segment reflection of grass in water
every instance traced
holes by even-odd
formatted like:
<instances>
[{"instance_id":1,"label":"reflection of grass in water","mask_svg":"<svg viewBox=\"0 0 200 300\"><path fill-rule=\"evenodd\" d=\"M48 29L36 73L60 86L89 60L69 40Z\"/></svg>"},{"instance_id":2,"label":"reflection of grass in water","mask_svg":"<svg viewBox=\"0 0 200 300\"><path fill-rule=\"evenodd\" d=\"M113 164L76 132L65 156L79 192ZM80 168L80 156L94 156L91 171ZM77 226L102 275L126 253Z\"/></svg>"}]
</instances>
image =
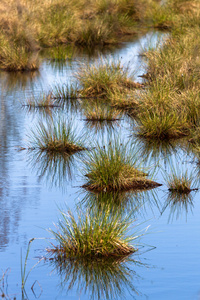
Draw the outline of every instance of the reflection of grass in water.
<instances>
[{"instance_id":1,"label":"reflection of grass in water","mask_svg":"<svg viewBox=\"0 0 200 300\"><path fill-rule=\"evenodd\" d=\"M63 45L58 45L58 46L45 50L45 57L47 57L52 61L57 62L61 61L62 62L67 61L71 61L74 57L76 54L76 48L73 47L68 45L69 46Z\"/></svg>"},{"instance_id":2,"label":"reflection of grass in water","mask_svg":"<svg viewBox=\"0 0 200 300\"><path fill-rule=\"evenodd\" d=\"M84 213L80 207L77 210L75 217L70 210L66 211L60 211L61 215L61 218L56 226L56 231L49 229L58 245L52 245L48 251L57 259L63 260L70 257L86 257L90 258L99 257L116 257L126 255L134 252L137 250L135 241L145 234L136 232L128 236L127 237L127 232L133 224L132 213L126 214L119 211L110 211L111 207L109 206L104 206L101 210L94 208L88 209ZM134 241L135 246L131 245Z\"/></svg>"},{"instance_id":3,"label":"reflection of grass in water","mask_svg":"<svg viewBox=\"0 0 200 300\"><path fill-rule=\"evenodd\" d=\"M145 161L154 161L157 163L160 159L169 160L170 160L171 155L176 153L178 148L180 145L180 140L163 141L157 140L148 140L141 138L137 137L136 140L138 151Z\"/></svg>"},{"instance_id":4,"label":"reflection of grass in water","mask_svg":"<svg viewBox=\"0 0 200 300\"><path fill-rule=\"evenodd\" d=\"M30 136L30 143L33 147L41 149L42 151L57 152L63 153L64 152L71 154L85 149L82 142L81 138L78 138L77 134L73 128L72 121L67 122L63 118L56 121L47 121L46 125L40 121L38 125L32 132Z\"/></svg>"},{"instance_id":5,"label":"reflection of grass in water","mask_svg":"<svg viewBox=\"0 0 200 300\"><path fill-rule=\"evenodd\" d=\"M49 107L33 107L23 106L22 105L23 111L24 109L27 114L31 114L34 118L36 112L38 117L39 115L40 120L49 121L47 120L51 121L54 118L57 113L57 109L59 109L59 107L55 108Z\"/></svg>"},{"instance_id":6,"label":"reflection of grass in water","mask_svg":"<svg viewBox=\"0 0 200 300\"><path fill-rule=\"evenodd\" d=\"M70 155L66 153L58 153L46 152L38 150L37 152L29 151L29 162L32 166L37 171L37 175L41 177L41 178L45 178L51 185L52 186L56 186L64 188L64 187L69 180L72 180L73 176L73 172L74 166L75 168L77 154Z\"/></svg>"},{"instance_id":7,"label":"reflection of grass in water","mask_svg":"<svg viewBox=\"0 0 200 300\"><path fill-rule=\"evenodd\" d=\"M85 124L90 132L91 134L91 130L96 134L98 133L102 135L102 136L108 134L110 135L113 134L116 129L116 127L118 127L120 126L120 122L119 120L110 122L105 120L106 121L100 122L96 121L94 122L90 121L86 121Z\"/></svg>"},{"instance_id":8,"label":"reflection of grass in water","mask_svg":"<svg viewBox=\"0 0 200 300\"><path fill-rule=\"evenodd\" d=\"M118 191L112 192L103 192L97 193L86 191L83 195L81 202L83 204L88 208L96 207L98 209L102 209L105 205L110 206L112 212L113 211L118 210L132 212L133 216L141 213L146 210L146 206L150 206L150 209L153 211L155 207L161 212L160 205L157 195L154 190L143 191L119 192Z\"/></svg>"},{"instance_id":9,"label":"reflection of grass in water","mask_svg":"<svg viewBox=\"0 0 200 300\"><path fill-rule=\"evenodd\" d=\"M60 284L62 290L66 289L69 291L76 287L78 295L82 292L89 295L90 299L122 299L124 296L124 290L128 291L134 299L134 295L138 295L139 293L133 283L140 278L135 271L130 268L132 267L145 266L140 262L136 261L132 259L128 256L125 257L111 258L98 258L92 259L78 258L66 259L65 261L61 260L54 260L50 263L53 268L60 276L61 283Z\"/></svg>"},{"instance_id":10,"label":"reflection of grass in water","mask_svg":"<svg viewBox=\"0 0 200 300\"><path fill-rule=\"evenodd\" d=\"M48 92L50 93L42 93L38 96L33 96L29 98L26 99L22 105L22 106L26 106L30 109L32 108L36 109L47 108L51 108L58 107L58 106L55 102L55 100L52 95L52 92Z\"/></svg>"},{"instance_id":11,"label":"reflection of grass in water","mask_svg":"<svg viewBox=\"0 0 200 300\"><path fill-rule=\"evenodd\" d=\"M188 214L190 210L192 212L194 206L193 201L193 196L192 194L184 193L173 192L169 192L168 196L162 209L161 215L162 214L163 214L166 209L169 208L169 220L168 218L169 222L171 218L172 222L176 214L176 219L178 219L185 213L187 219L187 214Z\"/></svg>"},{"instance_id":12,"label":"reflection of grass in water","mask_svg":"<svg viewBox=\"0 0 200 300\"><path fill-rule=\"evenodd\" d=\"M19 89L23 90L28 87L26 86L31 86L34 84L35 80L39 79L40 75L40 72L38 71L27 72L11 72L7 73L3 72L0 74L1 81L4 82L3 87L2 87L6 92L11 91L18 91Z\"/></svg>"}]
</instances>

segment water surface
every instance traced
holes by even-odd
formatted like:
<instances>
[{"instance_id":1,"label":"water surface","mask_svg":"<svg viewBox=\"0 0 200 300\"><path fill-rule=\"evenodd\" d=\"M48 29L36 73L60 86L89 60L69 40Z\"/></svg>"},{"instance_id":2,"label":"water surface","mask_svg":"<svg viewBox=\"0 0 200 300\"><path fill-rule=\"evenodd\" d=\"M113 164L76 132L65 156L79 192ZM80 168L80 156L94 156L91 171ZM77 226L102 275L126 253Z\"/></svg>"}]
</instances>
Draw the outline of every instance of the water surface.
<instances>
[{"instance_id":1,"label":"water surface","mask_svg":"<svg viewBox=\"0 0 200 300\"><path fill-rule=\"evenodd\" d=\"M11 74L4 72L0 72L0 211L0 268L4 276L0 284L0 295L6 295L6 299L77 299L86 299L90 298L99 299L123 299L168 299L200 299L199 279L200 275L200 241L199 237L200 227L199 215L200 209L199 192L192 192L190 197L184 201L175 201L169 197L165 181L162 174L164 170L170 173L170 165L172 161L195 172L196 165L184 149L180 141L165 145L156 145L148 144L134 137L132 120L127 117L111 126L95 127L91 128L83 119L83 111L80 104L57 108L48 113L35 110L27 110L20 104L28 97L49 91L53 84L71 82L81 62L98 60L100 55L107 57L120 58L124 65L129 64L137 81L141 81L141 76L145 71L145 61L139 55L144 47L150 45L155 46L159 38L159 33L151 33L134 40L122 43L119 47L112 49L96 50L92 53L80 52L75 54L73 59L62 64L58 64L47 59L43 61L39 72L31 74ZM148 233L141 240L142 245L138 253L117 262L109 261L97 261L93 264L89 261L68 261L65 266L57 265L47 260L42 260L31 272L26 283L26 295L21 295L21 252L23 264L29 239L36 238L31 245L27 266L27 272L42 257L46 255L44 249L50 245L50 235L46 229L53 228L59 217L59 207L67 207L73 210L81 204L83 210L88 207L101 205L103 201L110 201L106 195L97 199L95 195L84 193L81 186L84 182L82 174L82 160L81 155L75 155L71 158L61 157L49 162L48 157L31 150L19 151L21 147L27 147L29 140L28 135L41 119L45 122L49 118L57 118L61 116L73 121L80 135L87 134L87 145L92 145L95 140L105 144L110 136L114 134L121 137L124 142L128 140L135 144L136 154L147 162L151 172L155 171L155 179L164 185L152 191L137 193L128 193L124 195L117 195L114 209L121 209L125 212L133 210L133 224L141 223L140 230L151 224Z\"/></svg>"}]
</instances>

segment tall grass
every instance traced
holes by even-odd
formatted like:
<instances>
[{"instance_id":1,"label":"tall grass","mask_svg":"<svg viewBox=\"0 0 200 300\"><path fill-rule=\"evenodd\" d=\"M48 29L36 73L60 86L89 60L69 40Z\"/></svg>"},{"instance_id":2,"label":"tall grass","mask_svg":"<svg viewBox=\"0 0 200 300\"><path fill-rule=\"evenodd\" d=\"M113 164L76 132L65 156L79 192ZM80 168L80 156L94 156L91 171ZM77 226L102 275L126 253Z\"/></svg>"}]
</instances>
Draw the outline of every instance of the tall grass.
<instances>
[{"instance_id":1,"label":"tall grass","mask_svg":"<svg viewBox=\"0 0 200 300\"><path fill-rule=\"evenodd\" d=\"M15 39L20 43L31 44L31 47L36 46L56 46L60 44L75 43L79 45L93 46L97 44L102 44L116 42L123 34L134 34L138 29L138 24L142 24L146 17L146 10L153 5L150 0L141 1L137 0L132 1L130 0L112 0L106 1L102 0L90 1L83 0L79 1L74 0L70 1L52 0L53 1L44 0L43 2L35 1L34 2L22 0L18 1L10 0L7 4L3 2L0 5L1 12L0 25L1 31L5 32L12 40Z\"/></svg>"},{"instance_id":2,"label":"tall grass","mask_svg":"<svg viewBox=\"0 0 200 300\"><path fill-rule=\"evenodd\" d=\"M155 0L111 0L107 1L103 0L88 1L84 0L77 1L47 0L42 1L18 0L20 1L10 0L8 4L1 0L0 7L1 14L0 19L0 30L9 42L10 47L5 49L4 62L5 66L9 66L11 60L15 62L10 70L26 69L35 68L36 64L30 62L31 54L37 49L44 47L60 47L61 44L84 45L82 46L93 47L100 44L118 43L123 39L125 35L135 34L139 31L153 27L180 31L184 31L187 26L191 28L199 24L199 5L197 1L193 0L181 2L176 0L167 1L163 4ZM54 54L56 59L62 59L66 57L63 53L63 51ZM25 62L25 55L28 56L29 63L20 68L21 63L20 58ZM13 45L16 45L12 55L9 53ZM15 57L15 53L20 53L20 57ZM22 48L25 48L25 54L23 52Z\"/></svg>"},{"instance_id":3,"label":"tall grass","mask_svg":"<svg viewBox=\"0 0 200 300\"><path fill-rule=\"evenodd\" d=\"M98 143L95 149L89 152L84 162L85 166L84 169L85 175L88 179L88 182L82 186L90 190L102 191L119 190L124 190L145 188L158 186L159 184L146 178L147 174L142 170L139 167L138 157L136 155L128 144L123 145L116 139L110 143L106 146L101 147Z\"/></svg>"},{"instance_id":4,"label":"tall grass","mask_svg":"<svg viewBox=\"0 0 200 300\"><path fill-rule=\"evenodd\" d=\"M116 257L126 255L135 252L137 248L129 244L139 238L139 234L134 234L127 236L127 231L129 227L133 222L131 214L129 215L123 215L118 211L110 213L110 207L106 206L101 211L94 209L88 210L84 213L80 208L77 212L77 217L74 216L72 212L68 210L67 212L61 211L61 218L56 226L56 231L50 229L50 231L53 235L58 245L54 245L54 247L48 250L50 253L54 254L56 258L63 260L67 258L80 257Z\"/></svg>"},{"instance_id":5,"label":"tall grass","mask_svg":"<svg viewBox=\"0 0 200 300\"><path fill-rule=\"evenodd\" d=\"M40 122L32 132L30 136L29 135L30 143L32 148L38 148L43 151L56 152L66 152L70 154L74 153L78 151L84 150L85 148L81 139L82 138L78 138L77 134L74 129L70 121L68 123L63 119L62 121L61 119L57 121L48 120L46 124Z\"/></svg>"}]
</instances>

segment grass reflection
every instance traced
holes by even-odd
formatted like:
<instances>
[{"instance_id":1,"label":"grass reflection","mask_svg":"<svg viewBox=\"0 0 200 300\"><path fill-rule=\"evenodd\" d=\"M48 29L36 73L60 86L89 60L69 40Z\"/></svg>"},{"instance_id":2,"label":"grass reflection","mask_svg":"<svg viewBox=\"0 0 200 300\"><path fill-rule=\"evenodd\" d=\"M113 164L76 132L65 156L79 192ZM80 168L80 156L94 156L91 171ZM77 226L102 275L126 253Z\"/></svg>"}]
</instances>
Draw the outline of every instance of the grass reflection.
<instances>
[{"instance_id":1,"label":"grass reflection","mask_svg":"<svg viewBox=\"0 0 200 300\"><path fill-rule=\"evenodd\" d=\"M162 140L149 140L141 138L136 138L136 142L138 149L139 154L144 158L144 161L153 161L157 163L160 159L163 159L168 162L169 161L172 154L176 154L180 146L180 140L172 140L168 141Z\"/></svg>"},{"instance_id":2,"label":"grass reflection","mask_svg":"<svg viewBox=\"0 0 200 300\"><path fill-rule=\"evenodd\" d=\"M20 90L24 90L28 87L33 87L35 82L35 81L40 80L41 75L39 71L32 71L28 72L1 72L0 75L0 79L2 82L4 91L8 92L10 91L11 92Z\"/></svg>"},{"instance_id":3,"label":"grass reflection","mask_svg":"<svg viewBox=\"0 0 200 300\"><path fill-rule=\"evenodd\" d=\"M131 266L144 266L141 262L131 259L129 255L125 257L111 258L100 258L90 259L80 258L78 259L74 258L66 259L65 261L61 260L52 260L51 265L56 272L60 275L60 286L62 290L66 289L69 291L76 287L79 294L82 292L86 294L87 292L90 296L90 299L122 299L127 291L134 297L140 293L135 286L135 281L140 278Z\"/></svg>"},{"instance_id":4,"label":"grass reflection","mask_svg":"<svg viewBox=\"0 0 200 300\"><path fill-rule=\"evenodd\" d=\"M103 136L107 134L108 135L110 135L114 133L116 129L116 127L120 128L120 120L113 121L109 121L106 120L102 121L85 121L85 125L86 125L88 131L93 131L93 135L94 133L96 135L97 133L102 135Z\"/></svg>"},{"instance_id":5,"label":"grass reflection","mask_svg":"<svg viewBox=\"0 0 200 300\"><path fill-rule=\"evenodd\" d=\"M67 182L73 179L74 174L73 171L76 165L76 158L82 154L78 153L73 155L69 155L68 153L55 153L37 150L38 151L29 151L29 156L28 161L32 166L33 169L36 170L37 174L40 178L45 178L46 182L47 182L52 186L63 188L65 187Z\"/></svg>"},{"instance_id":6,"label":"grass reflection","mask_svg":"<svg viewBox=\"0 0 200 300\"><path fill-rule=\"evenodd\" d=\"M61 108L57 107L56 108L50 107L44 107L28 106L22 106L23 110L28 114L32 114L34 118L36 112L37 114L41 120L46 120L48 123L48 121L53 119L57 113L57 110Z\"/></svg>"},{"instance_id":7,"label":"grass reflection","mask_svg":"<svg viewBox=\"0 0 200 300\"><path fill-rule=\"evenodd\" d=\"M142 190L123 192L116 191L112 192L104 192L96 193L88 191L84 191L83 197L80 203L86 206L86 207L91 208L96 207L97 209L101 209L105 206L109 206L113 211L120 210L128 211L132 211L133 216L134 215L145 212L148 206L152 212L158 209L161 213L161 204L158 197L155 189L150 189L146 191Z\"/></svg>"},{"instance_id":8,"label":"grass reflection","mask_svg":"<svg viewBox=\"0 0 200 300\"><path fill-rule=\"evenodd\" d=\"M187 194L175 192L169 192L166 200L162 209L161 215L162 215L168 207L169 211L169 216L168 220L169 222L174 220L175 219L177 220L185 213L187 219L187 215L190 211L192 213L194 206L193 199L196 192L191 194Z\"/></svg>"}]
</instances>

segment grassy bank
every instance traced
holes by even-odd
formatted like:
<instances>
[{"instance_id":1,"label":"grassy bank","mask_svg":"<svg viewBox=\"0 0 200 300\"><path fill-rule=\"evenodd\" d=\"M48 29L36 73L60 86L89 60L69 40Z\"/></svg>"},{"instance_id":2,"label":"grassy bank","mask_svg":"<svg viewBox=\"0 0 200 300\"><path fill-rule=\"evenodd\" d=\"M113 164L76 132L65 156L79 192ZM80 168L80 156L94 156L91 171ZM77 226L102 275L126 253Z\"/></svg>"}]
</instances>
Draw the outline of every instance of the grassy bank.
<instances>
[{"instance_id":1,"label":"grassy bank","mask_svg":"<svg viewBox=\"0 0 200 300\"><path fill-rule=\"evenodd\" d=\"M43 47L51 47L58 46L62 44L74 44L80 46L92 47L95 45L99 45L119 43L125 35L133 35L151 28L156 28L169 29L176 25L179 16L184 8L184 5L178 5L178 1L168 1L169 5L161 5L159 0L97 0L93 1L79 0L65 1L59 0L45 1L17 0L19 1L11 0L9 2L1 1L0 6L0 29L1 33L0 54L0 68L19 71L32 70L38 67L36 57L32 54ZM62 59L68 57L68 52L63 56L59 50L55 54L55 59ZM8 63L10 59L14 64Z\"/></svg>"}]
</instances>

